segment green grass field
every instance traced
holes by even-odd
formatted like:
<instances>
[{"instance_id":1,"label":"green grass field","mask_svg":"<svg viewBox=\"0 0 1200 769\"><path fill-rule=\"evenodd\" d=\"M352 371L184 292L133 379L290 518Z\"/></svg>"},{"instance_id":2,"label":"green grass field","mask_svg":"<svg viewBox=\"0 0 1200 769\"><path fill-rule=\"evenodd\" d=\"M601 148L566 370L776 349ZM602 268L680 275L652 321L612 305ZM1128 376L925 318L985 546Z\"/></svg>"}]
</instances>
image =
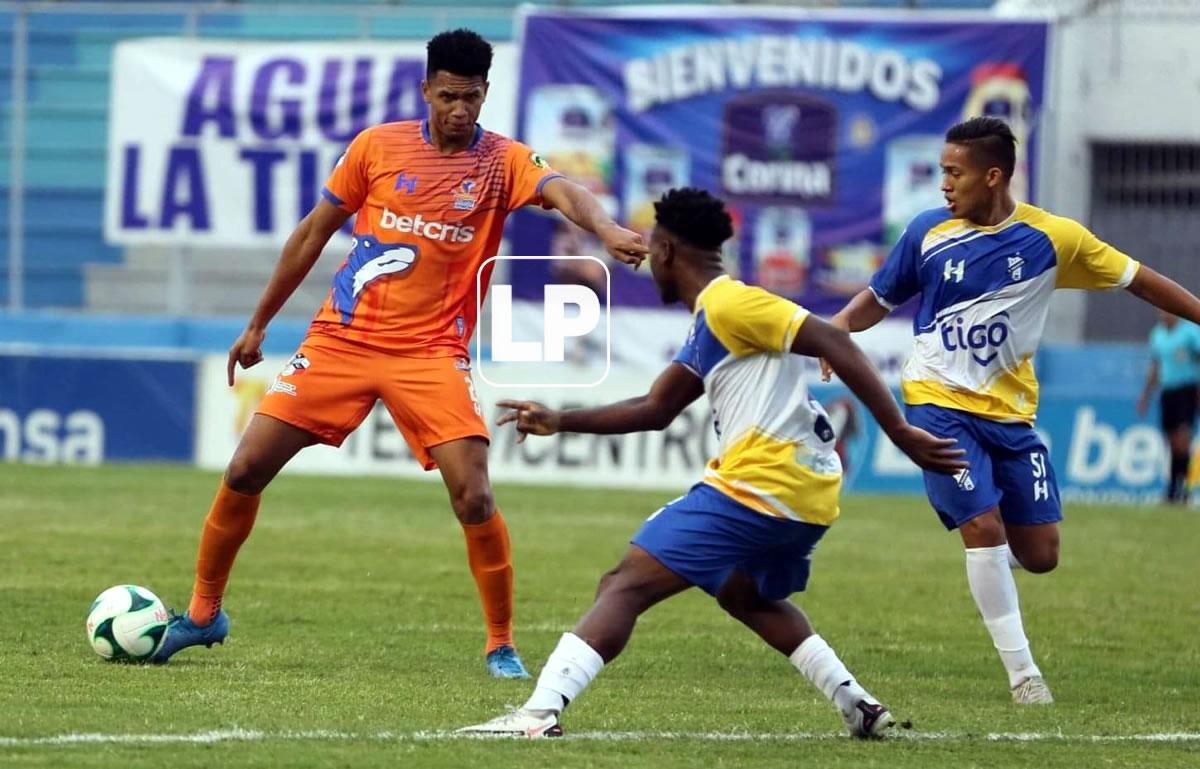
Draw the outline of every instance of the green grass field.
<instances>
[{"instance_id":1,"label":"green grass field","mask_svg":"<svg viewBox=\"0 0 1200 769\"><path fill-rule=\"evenodd\" d=\"M226 600L233 631L223 648L189 650L162 668L104 663L87 646L83 625L88 603L104 588L124 581L146 585L177 607L186 604L199 526L217 482L216 474L169 467L49 468L0 464L0 766L218 767L223 766L420 767L782 767L1179 767L1200 765L1200 564L1200 514L1157 508L1068 508L1061 567L1049 576L1018 575L1028 634L1058 702L1049 708L1019 709L1010 703L1004 675L966 589L961 547L916 498L852 497L816 555L811 589L801 600L814 623L866 685L914 727L885 743L861 744L843 738L837 713L789 665L695 590L653 609L640 624L628 649L566 713L567 739L539 742L456 740L443 733L523 703L531 683L491 680L482 666L482 622L460 532L439 484L356 478L283 477L269 490L254 534L243 550ZM530 667L538 668L559 637L586 608L600 574L616 562L641 519L673 495L500 486L496 493L511 527L516 560L518 643ZM71 743L63 735L159 735L125 742ZM171 738L196 734L194 745Z\"/></svg>"}]
</instances>

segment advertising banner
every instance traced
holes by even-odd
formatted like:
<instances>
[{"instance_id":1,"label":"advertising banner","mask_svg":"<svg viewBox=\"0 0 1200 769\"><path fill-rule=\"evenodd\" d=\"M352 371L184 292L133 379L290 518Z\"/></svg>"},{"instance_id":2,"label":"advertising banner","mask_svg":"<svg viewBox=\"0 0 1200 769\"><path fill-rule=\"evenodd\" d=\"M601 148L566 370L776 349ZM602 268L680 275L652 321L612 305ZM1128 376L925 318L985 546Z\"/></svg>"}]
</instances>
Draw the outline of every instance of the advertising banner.
<instances>
[{"instance_id":1,"label":"advertising banner","mask_svg":"<svg viewBox=\"0 0 1200 769\"><path fill-rule=\"evenodd\" d=\"M674 309L618 306L612 309L610 324L599 333L607 333L611 346L610 358L615 371L621 368L642 371L650 378L672 361L687 336L692 320L691 314ZM912 325L909 319L886 318L873 328L854 334L854 341L868 356L889 386L898 387L903 365L912 348ZM541 340L547 326L544 308L539 302L515 301L511 307L509 336L516 341ZM492 295L484 305L480 317L480 328L470 350L474 356L477 350L483 353L476 360L490 357L495 323L494 306L495 286ZM592 345L574 344L567 347L568 362L574 365L582 363L603 367L605 356L602 349L604 339ZM818 382L820 371L817 359L804 358L807 381ZM491 362L477 367L490 378ZM505 367L517 370L517 365Z\"/></svg>"},{"instance_id":2,"label":"advertising banner","mask_svg":"<svg viewBox=\"0 0 1200 769\"><path fill-rule=\"evenodd\" d=\"M425 44L413 42L276 43L169 38L122 41L114 48L104 235L110 243L240 247L278 247L317 200L326 177L353 137L361 130L376 123L427 117L420 86L425 74ZM508 134L512 131L516 51L509 43L495 46L490 92L479 121L487 128Z\"/></svg>"},{"instance_id":3,"label":"advertising banner","mask_svg":"<svg viewBox=\"0 0 1200 769\"><path fill-rule=\"evenodd\" d=\"M1162 499L1169 457L1166 444L1157 427L1136 416L1132 398L1116 395L1086 398L1061 394L1046 394L1040 401L1037 429L1047 447L1064 502L1150 503ZM882 493L924 493L920 471L884 436L863 406L841 387L816 386L814 392L828 410L839 432L839 447L849 489Z\"/></svg>"},{"instance_id":4,"label":"advertising banner","mask_svg":"<svg viewBox=\"0 0 1200 769\"><path fill-rule=\"evenodd\" d=\"M1013 194L1030 202L1035 185L1038 110L1043 102L1047 24L955 16L848 15L796 10L708 9L632 9L585 12L531 10L524 19L518 111L518 134L560 171L591 189L621 221L642 232L653 226L653 203L668 187L697 185L723 197L732 209L737 232L726 253L729 271L822 313L832 313L863 286L912 216L942 205L939 160L945 130L968 116L993 115L1009 121L1018 139ZM601 255L603 251L590 236L557 219L526 210L513 222L513 254ZM647 274L613 264L612 303L654 305L659 299ZM533 298L555 268L532 262L514 270L518 297Z\"/></svg>"},{"instance_id":5,"label":"advertising banner","mask_svg":"<svg viewBox=\"0 0 1200 769\"><path fill-rule=\"evenodd\" d=\"M0 460L93 465L108 461L193 461L196 367L193 361L39 356L0 354Z\"/></svg>"},{"instance_id":6,"label":"advertising banner","mask_svg":"<svg viewBox=\"0 0 1200 769\"><path fill-rule=\"evenodd\" d=\"M663 432L610 436L566 434L518 443L512 427L492 428L489 474L494 481L663 489L681 488L696 481L707 458L717 449L706 399L700 399ZM285 358L269 358L249 371L240 371L233 389L226 384L224 356L209 356L201 366L196 457L200 466L216 470L226 465L259 400L289 360ZM340 448L317 446L303 450L288 466L288 471L341 474L370 474L439 478L436 472L427 474L417 463L381 402ZM476 375L475 388L486 422L492 427L501 412L495 405L498 400L527 396L557 407L597 405L645 393L653 375L640 368L614 367L600 387L544 389L529 394L491 386ZM582 364L571 375L583 384L596 380L603 367Z\"/></svg>"},{"instance_id":7,"label":"advertising banner","mask_svg":"<svg viewBox=\"0 0 1200 769\"><path fill-rule=\"evenodd\" d=\"M492 428L491 475L495 481L653 489L681 492L702 477L704 464L716 455L717 443L707 399L702 397L663 431L611 436L579 435L532 437L518 445L513 427ZM1135 415L1131 397L1069 395L1059 390L1042 398L1038 428L1048 446L1063 498L1072 501L1141 503L1161 498L1167 463L1166 445L1156 427ZM881 432L871 416L843 386L811 384L812 393L826 408L839 438L837 448L844 465L847 491L923 494L921 473ZM200 367L196 456L201 467L224 468L259 400L288 360L273 357L239 375L234 389L226 386L224 356L209 356ZM437 479L419 468L383 405L379 404L340 450L321 445L302 451L289 466L289 471L342 474L376 474ZM492 386L475 376L475 388L489 426L501 413L495 402L508 398L532 398L558 408L600 405L646 393L661 366L614 365L607 379L598 387L549 389L522 392ZM581 365L573 374L582 383L596 380L597 366Z\"/></svg>"}]
</instances>

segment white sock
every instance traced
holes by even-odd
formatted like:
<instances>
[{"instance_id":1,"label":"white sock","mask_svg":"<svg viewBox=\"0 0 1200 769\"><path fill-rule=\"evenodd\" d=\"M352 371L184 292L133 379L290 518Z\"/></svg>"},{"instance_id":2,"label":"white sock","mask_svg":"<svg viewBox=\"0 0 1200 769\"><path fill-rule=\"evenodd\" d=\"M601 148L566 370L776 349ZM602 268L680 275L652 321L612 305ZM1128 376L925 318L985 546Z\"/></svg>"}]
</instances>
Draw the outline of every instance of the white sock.
<instances>
[{"instance_id":1,"label":"white sock","mask_svg":"<svg viewBox=\"0 0 1200 769\"><path fill-rule=\"evenodd\" d=\"M1011 553L1007 545L991 547L966 549L966 571L971 592L995 646L1008 673L1010 686L1014 686L1026 677L1042 675L1034 661L1023 628L1016 585L1009 563Z\"/></svg>"},{"instance_id":2,"label":"white sock","mask_svg":"<svg viewBox=\"0 0 1200 769\"><path fill-rule=\"evenodd\" d=\"M837 707L845 714L850 713L858 701L865 699L872 703L876 702L857 682L833 650L819 634L813 634L802 642L789 657L792 664Z\"/></svg>"},{"instance_id":3,"label":"white sock","mask_svg":"<svg viewBox=\"0 0 1200 769\"><path fill-rule=\"evenodd\" d=\"M542 669L534 692L523 707L527 709L560 712L573 701L601 670L605 663L600 655L578 636L568 632L563 634L557 646Z\"/></svg>"},{"instance_id":4,"label":"white sock","mask_svg":"<svg viewBox=\"0 0 1200 769\"><path fill-rule=\"evenodd\" d=\"M1011 570L1023 570L1024 567L1009 548L1008 551L1008 565Z\"/></svg>"}]
</instances>

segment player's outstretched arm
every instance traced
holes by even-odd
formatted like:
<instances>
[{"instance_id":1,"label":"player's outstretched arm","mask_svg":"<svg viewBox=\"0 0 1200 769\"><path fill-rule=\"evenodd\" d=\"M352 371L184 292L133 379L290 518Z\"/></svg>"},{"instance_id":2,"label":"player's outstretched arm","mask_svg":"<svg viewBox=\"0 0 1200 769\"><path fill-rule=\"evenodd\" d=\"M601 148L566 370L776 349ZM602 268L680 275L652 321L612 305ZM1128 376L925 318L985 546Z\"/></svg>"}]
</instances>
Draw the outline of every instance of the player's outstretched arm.
<instances>
[{"instance_id":1,"label":"player's outstretched arm","mask_svg":"<svg viewBox=\"0 0 1200 769\"><path fill-rule=\"evenodd\" d=\"M551 435L558 432L617 434L664 429L689 405L703 393L702 381L681 364L673 363L655 380L648 394L604 406L582 409L555 410L533 401L502 400L498 402L498 406L509 410L496 421L499 426L515 421L519 433L518 442L522 442L527 435Z\"/></svg>"},{"instance_id":2,"label":"player's outstretched arm","mask_svg":"<svg viewBox=\"0 0 1200 769\"><path fill-rule=\"evenodd\" d=\"M793 353L822 358L869 410L893 443L902 450L918 465L924 469L945 474L952 474L966 467L964 450L954 448L956 440L936 437L907 423L892 395L868 358L851 339L847 331L810 315L801 326L791 347Z\"/></svg>"},{"instance_id":3,"label":"player's outstretched arm","mask_svg":"<svg viewBox=\"0 0 1200 769\"><path fill-rule=\"evenodd\" d=\"M888 315L889 310L879 302L874 293L869 289L864 289L852 298L849 303L831 319L830 323L849 332L856 332L868 329L876 325Z\"/></svg>"},{"instance_id":4,"label":"player's outstretched arm","mask_svg":"<svg viewBox=\"0 0 1200 769\"><path fill-rule=\"evenodd\" d=\"M619 225L610 218L598 200L585 188L560 176L547 182L542 191L543 201L563 214L570 221L600 238L611 255L623 263L632 265L636 269L650 251L640 235Z\"/></svg>"},{"instance_id":5,"label":"player's outstretched arm","mask_svg":"<svg viewBox=\"0 0 1200 769\"><path fill-rule=\"evenodd\" d=\"M322 251L332 236L351 214L321 198L316 206L297 226L285 244L275 269L246 328L230 348L227 365L227 379L230 386L234 384L235 363L246 369L262 361L261 343L265 337L266 327L294 292L319 258Z\"/></svg>"},{"instance_id":6,"label":"player's outstretched arm","mask_svg":"<svg viewBox=\"0 0 1200 769\"><path fill-rule=\"evenodd\" d=\"M1171 279L1143 264L1139 267L1127 289L1131 293L1158 308L1196 323L1200 323L1200 299Z\"/></svg>"},{"instance_id":7,"label":"player's outstretched arm","mask_svg":"<svg viewBox=\"0 0 1200 769\"><path fill-rule=\"evenodd\" d=\"M889 310L879 303L874 293L869 289L865 289L856 294L846 306L830 319L829 323L836 327L849 332L856 332L871 328L887 316ZM834 371L825 358L821 358L820 362L823 381L829 382Z\"/></svg>"}]
</instances>

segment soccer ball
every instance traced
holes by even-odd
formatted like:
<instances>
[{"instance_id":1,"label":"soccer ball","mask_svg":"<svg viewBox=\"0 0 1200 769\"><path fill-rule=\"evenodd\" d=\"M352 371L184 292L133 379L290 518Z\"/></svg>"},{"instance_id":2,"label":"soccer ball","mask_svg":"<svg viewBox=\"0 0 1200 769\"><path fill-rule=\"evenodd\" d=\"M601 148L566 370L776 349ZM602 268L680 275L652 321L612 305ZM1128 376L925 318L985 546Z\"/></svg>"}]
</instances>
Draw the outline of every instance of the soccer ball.
<instances>
[{"instance_id":1,"label":"soccer ball","mask_svg":"<svg viewBox=\"0 0 1200 769\"><path fill-rule=\"evenodd\" d=\"M92 604L86 622L87 638L93 649L103 658L114 661L145 661L158 651L166 637L169 617L163 602L148 589L134 585L118 585L103 591Z\"/></svg>"}]
</instances>

